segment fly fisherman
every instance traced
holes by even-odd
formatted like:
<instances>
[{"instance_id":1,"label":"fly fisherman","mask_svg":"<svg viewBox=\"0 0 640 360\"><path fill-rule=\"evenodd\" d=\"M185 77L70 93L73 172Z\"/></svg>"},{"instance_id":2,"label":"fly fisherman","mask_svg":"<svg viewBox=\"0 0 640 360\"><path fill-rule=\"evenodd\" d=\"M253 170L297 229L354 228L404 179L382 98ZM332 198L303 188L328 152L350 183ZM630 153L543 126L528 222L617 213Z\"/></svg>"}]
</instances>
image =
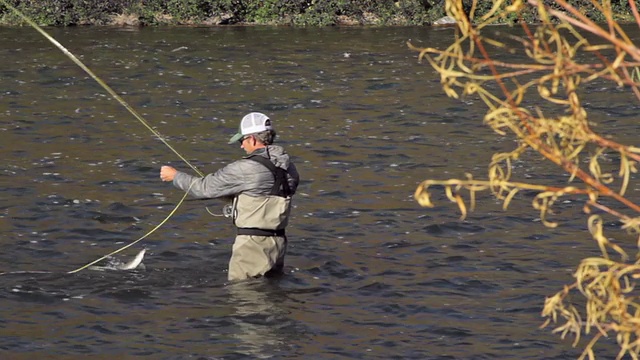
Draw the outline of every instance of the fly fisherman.
<instances>
[{"instance_id":1,"label":"fly fisherman","mask_svg":"<svg viewBox=\"0 0 640 360\"><path fill-rule=\"evenodd\" d=\"M282 273L287 245L285 230L288 222L292 197L299 183L299 175L289 156L281 146L272 145L276 135L270 119L264 113L252 112L242 118L238 133L229 140L229 145L238 142L248 155L202 178L195 177L179 171L169 166L162 166L160 172L161 181L172 181L174 186L197 198L233 198L231 215L237 232L229 264L228 279L233 281L274 274Z\"/></svg>"}]
</instances>

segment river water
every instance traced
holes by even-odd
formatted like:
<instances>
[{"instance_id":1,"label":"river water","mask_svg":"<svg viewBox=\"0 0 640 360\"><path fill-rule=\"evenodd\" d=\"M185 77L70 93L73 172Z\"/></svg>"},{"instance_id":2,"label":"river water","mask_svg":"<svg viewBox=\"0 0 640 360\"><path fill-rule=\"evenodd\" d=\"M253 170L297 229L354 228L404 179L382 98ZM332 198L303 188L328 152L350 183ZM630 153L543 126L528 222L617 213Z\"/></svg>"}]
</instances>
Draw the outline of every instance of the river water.
<instances>
[{"instance_id":1,"label":"river water","mask_svg":"<svg viewBox=\"0 0 640 360\"><path fill-rule=\"evenodd\" d=\"M576 358L582 351L540 326L543 300L572 281L571 273L582 258L599 254L588 234L579 199L567 199L558 206L561 227L545 229L530 205L533 193L518 196L506 213L487 193L479 196L479 208L462 222L456 207L436 188L434 209L421 208L412 198L416 185L426 178L447 179L470 172L483 179L492 153L514 147L512 139L498 138L481 123L484 108L476 98L449 100L441 91L438 75L405 46L408 39L421 46L444 47L454 36L451 28L339 28L309 29L258 27L125 29L79 27L47 30L136 109L181 154L203 172L211 172L245 154L237 145L226 145L245 112L262 111L274 119L279 142L291 154L302 177L290 225L286 274L282 278L227 285L225 272L235 231L227 219L207 214L220 212L223 202L187 201L158 231L114 257L125 261L146 247L145 270L68 272L136 240L164 221L183 194L158 178L160 165L170 164L186 172L194 172L73 62L31 28L0 28L0 155L0 271L14 272L0 276L0 357L16 359L126 358L193 359L549 359ZM637 107L626 93L592 85L589 110L628 142L637 141ZM533 155L513 167L517 178L544 183L563 182L567 177ZM603 339L596 349L607 358L618 351L613 339ZM631 235L619 242L634 243Z\"/></svg>"}]
</instances>

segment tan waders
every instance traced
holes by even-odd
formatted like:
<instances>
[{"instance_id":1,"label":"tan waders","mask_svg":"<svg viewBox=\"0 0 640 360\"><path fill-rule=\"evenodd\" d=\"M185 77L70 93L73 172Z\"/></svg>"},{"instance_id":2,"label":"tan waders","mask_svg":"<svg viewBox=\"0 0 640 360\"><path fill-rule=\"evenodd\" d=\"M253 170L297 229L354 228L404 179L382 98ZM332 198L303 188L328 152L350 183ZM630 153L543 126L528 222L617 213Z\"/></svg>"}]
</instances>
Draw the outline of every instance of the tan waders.
<instances>
[{"instance_id":1,"label":"tan waders","mask_svg":"<svg viewBox=\"0 0 640 360\"><path fill-rule=\"evenodd\" d=\"M285 232L290 212L291 202L291 193L287 182L286 171L277 167L267 159L261 156L252 156L247 158L259 162L268 168L274 174L274 184L269 195L252 196L243 193L234 198L232 214L237 233L229 266L228 279L232 281L267 275L282 271L287 243Z\"/></svg>"},{"instance_id":2,"label":"tan waders","mask_svg":"<svg viewBox=\"0 0 640 360\"><path fill-rule=\"evenodd\" d=\"M244 235L238 235L235 240L229 265L228 278L230 281L241 280L261 276L268 274L281 272L283 267L287 244L286 237L282 236L266 236Z\"/></svg>"}]
</instances>

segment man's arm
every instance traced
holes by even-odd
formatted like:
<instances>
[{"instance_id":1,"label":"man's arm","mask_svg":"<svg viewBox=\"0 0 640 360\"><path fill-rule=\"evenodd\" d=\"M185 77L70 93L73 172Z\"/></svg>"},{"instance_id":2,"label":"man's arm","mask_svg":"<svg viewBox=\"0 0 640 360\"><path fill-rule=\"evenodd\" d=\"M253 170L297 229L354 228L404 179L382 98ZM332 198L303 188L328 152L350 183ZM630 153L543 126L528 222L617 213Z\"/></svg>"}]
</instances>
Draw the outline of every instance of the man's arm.
<instances>
[{"instance_id":1,"label":"man's arm","mask_svg":"<svg viewBox=\"0 0 640 360\"><path fill-rule=\"evenodd\" d=\"M161 166L160 176L163 181L172 181L174 186L184 191L189 190L190 195L197 198L210 198L231 197L236 195L245 190L244 171L243 166L238 162L234 162L224 167L213 174L210 174L204 177L197 177L178 171L174 168L169 166Z\"/></svg>"},{"instance_id":2,"label":"man's arm","mask_svg":"<svg viewBox=\"0 0 640 360\"><path fill-rule=\"evenodd\" d=\"M289 187L293 194L294 193L295 193L299 183L300 179L299 174L294 164L290 163L288 168L287 170Z\"/></svg>"}]
</instances>

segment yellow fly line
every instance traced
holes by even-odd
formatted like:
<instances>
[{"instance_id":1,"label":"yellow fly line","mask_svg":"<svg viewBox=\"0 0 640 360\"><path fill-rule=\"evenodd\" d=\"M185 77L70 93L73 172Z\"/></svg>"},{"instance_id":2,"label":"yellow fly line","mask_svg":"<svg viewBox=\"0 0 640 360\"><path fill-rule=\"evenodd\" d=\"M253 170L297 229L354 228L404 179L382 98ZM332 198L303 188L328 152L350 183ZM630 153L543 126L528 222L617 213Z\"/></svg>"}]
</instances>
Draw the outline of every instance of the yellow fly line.
<instances>
[{"instance_id":1,"label":"yellow fly line","mask_svg":"<svg viewBox=\"0 0 640 360\"><path fill-rule=\"evenodd\" d=\"M205 175L180 154L177 150L172 147L157 130L153 129L143 117L137 112L109 86L95 74L74 55L44 30L20 11L8 3L4 0L0 0L1 3L16 14L51 42L98 83L115 99L123 106L144 126L150 131L184 162L196 172L201 178ZM190 190L191 185L180 201L165 219L150 231L138 239L129 244L118 249L96 260L77 269L68 272L69 274L78 272L105 259L106 258L132 246L150 235L163 225L177 210L184 201Z\"/></svg>"},{"instance_id":2,"label":"yellow fly line","mask_svg":"<svg viewBox=\"0 0 640 360\"><path fill-rule=\"evenodd\" d=\"M187 160L164 139L159 132L152 128L144 118L137 112L109 86L95 74L74 55L50 35L34 22L17 9L9 4L4 0L0 0L2 4L15 13L40 33L58 48L98 83L115 99L123 106L139 121L172 151L184 162L188 165L200 176L204 176L205 175L201 172Z\"/></svg>"},{"instance_id":3,"label":"yellow fly line","mask_svg":"<svg viewBox=\"0 0 640 360\"><path fill-rule=\"evenodd\" d=\"M100 258L81 267L66 273L70 274L75 273L85 269L105 259L126 249L134 245L140 241L144 239L150 235L163 225L173 215L184 201L189 192L190 189L193 184L193 181L190 187L185 193L182 198L166 218L151 230L144 235L138 239L110 253L101 257Z\"/></svg>"}]
</instances>

